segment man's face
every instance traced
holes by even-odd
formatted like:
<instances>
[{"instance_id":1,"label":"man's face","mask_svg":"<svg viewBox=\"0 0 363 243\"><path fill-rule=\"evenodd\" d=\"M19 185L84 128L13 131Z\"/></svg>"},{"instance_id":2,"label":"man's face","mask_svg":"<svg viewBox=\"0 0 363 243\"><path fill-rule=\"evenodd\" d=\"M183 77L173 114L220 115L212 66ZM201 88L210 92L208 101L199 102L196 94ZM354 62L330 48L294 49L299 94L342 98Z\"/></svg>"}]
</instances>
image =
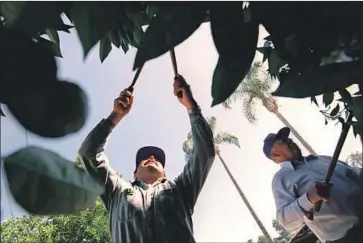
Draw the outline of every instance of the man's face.
<instances>
[{"instance_id":1,"label":"man's face","mask_svg":"<svg viewBox=\"0 0 363 243\"><path fill-rule=\"evenodd\" d=\"M271 151L270 155L271 159L278 163L295 159L299 159L301 156L301 151L299 147L294 143L292 139L287 138L286 141L278 140L276 140L271 149Z\"/></svg>"},{"instance_id":2,"label":"man's face","mask_svg":"<svg viewBox=\"0 0 363 243\"><path fill-rule=\"evenodd\" d=\"M139 165L135 174L135 178L136 178L143 181L147 183L152 183L159 179L164 177L165 176L164 169L162 165L154 156L151 156L141 161Z\"/></svg>"}]
</instances>

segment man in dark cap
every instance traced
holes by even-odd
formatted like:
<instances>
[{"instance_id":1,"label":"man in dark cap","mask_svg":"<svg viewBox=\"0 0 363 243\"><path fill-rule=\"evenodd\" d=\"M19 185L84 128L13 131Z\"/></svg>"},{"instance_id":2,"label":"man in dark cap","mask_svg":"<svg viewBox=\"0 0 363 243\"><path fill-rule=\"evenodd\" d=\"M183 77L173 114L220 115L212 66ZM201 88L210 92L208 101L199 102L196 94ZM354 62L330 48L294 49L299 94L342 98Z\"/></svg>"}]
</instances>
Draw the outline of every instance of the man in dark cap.
<instances>
[{"instance_id":1,"label":"man in dark cap","mask_svg":"<svg viewBox=\"0 0 363 243\"><path fill-rule=\"evenodd\" d=\"M289 137L290 129L286 127L279 130L277 134L269 134L264 141L263 151L267 158L272 160L282 167L275 175L272 182L272 189L275 201L277 213L277 221L286 229L290 231L299 230L305 223L317 237L323 242L348 243L363 242L362 202L363 197L362 192L362 180L359 174L361 169L350 167L339 160L329 185L323 182L327 173L332 158L328 156L318 156L310 155L306 157L303 156L300 149ZM324 201L319 212L314 212L314 204L322 200Z\"/></svg>"},{"instance_id":2,"label":"man in dark cap","mask_svg":"<svg viewBox=\"0 0 363 243\"><path fill-rule=\"evenodd\" d=\"M211 168L215 155L213 135L211 129L201 113L200 109L193 97L189 86L182 77L178 76L174 83L174 95L181 92L182 96L177 96L179 101L186 109L190 118L194 147L193 154L180 175L172 180L166 180L164 169L166 157L162 149L152 146L143 147L136 153L136 167L134 175L135 181L130 183L118 175L110 166L104 151L104 147L107 139L112 130L129 112L132 107L134 98L132 94L126 90L122 91L119 97L115 99L113 111L108 118L101 121L91 132L83 143L79 151L79 156L86 170L105 184L105 191L101 198L110 216L111 242L124 243L190 243L195 242L193 235L192 215L195 203Z\"/></svg>"}]
</instances>

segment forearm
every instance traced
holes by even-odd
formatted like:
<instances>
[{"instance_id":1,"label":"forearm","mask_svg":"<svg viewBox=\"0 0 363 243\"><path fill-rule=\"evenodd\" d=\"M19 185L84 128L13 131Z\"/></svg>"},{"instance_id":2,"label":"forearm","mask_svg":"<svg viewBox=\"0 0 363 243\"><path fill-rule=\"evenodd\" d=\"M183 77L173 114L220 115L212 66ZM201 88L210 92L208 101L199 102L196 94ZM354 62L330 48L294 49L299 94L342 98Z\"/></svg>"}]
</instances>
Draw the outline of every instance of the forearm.
<instances>
[{"instance_id":1,"label":"forearm","mask_svg":"<svg viewBox=\"0 0 363 243\"><path fill-rule=\"evenodd\" d=\"M120 181L121 180L115 171L111 167L109 163L108 159L104 151L107 139L117 123L113 123L111 119L107 118L102 120L89 134L81 146L79 150L79 155L80 161L85 169L89 173L93 176L98 179L104 184L106 188L105 193L101 197L107 208L108 206L108 200L113 191L118 187L121 186Z\"/></svg>"},{"instance_id":2,"label":"forearm","mask_svg":"<svg viewBox=\"0 0 363 243\"><path fill-rule=\"evenodd\" d=\"M190 157L190 159L185 166L182 173L176 180L176 182L180 187L183 193L183 197L186 204L191 210L194 206L198 196L203 186L208 175L215 157L215 151L214 146L213 135L211 130L207 122L202 115L199 109L194 108L194 109L188 111L190 120L193 139L193 151Z\"/></svg>"},{"instance_id":3,"label":"forearm","mask_svg":"<svg viewBox=\"0 0 363 243\"><path fill-rule=\"evenodd\" d=\"M304 222L303 217L308 217L311 212L312 214L313 205L308 199L306 194L303 194L303 195L291 203L279 208L277 211L277 215L276 216L278 222L286 229L292 231L299 229L303 224Z\"/></svg>"}]
</instances>

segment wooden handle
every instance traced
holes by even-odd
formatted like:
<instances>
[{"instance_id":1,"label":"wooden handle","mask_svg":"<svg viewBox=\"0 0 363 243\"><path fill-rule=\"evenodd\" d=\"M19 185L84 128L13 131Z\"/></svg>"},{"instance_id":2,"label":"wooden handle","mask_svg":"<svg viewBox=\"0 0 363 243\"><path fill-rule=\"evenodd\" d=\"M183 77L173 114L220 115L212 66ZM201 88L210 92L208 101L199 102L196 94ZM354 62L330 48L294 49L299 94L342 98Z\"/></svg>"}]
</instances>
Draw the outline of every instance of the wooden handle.
<instances>
[{"instance_id":1,"label":"wooden handle","mask_svg":"<svg viewBox=\"0 0 363 243\"><path fill-rule=\"evenodd\" d=\"M176 59L175 52L174 48L173 48L170 50L170 54L173 68L174 72L175 78L178 77L178 72ZM180 90L177 94L178 99L179 98L182 98L183 96L182 92Z\"/></svg>"}]
</instances>

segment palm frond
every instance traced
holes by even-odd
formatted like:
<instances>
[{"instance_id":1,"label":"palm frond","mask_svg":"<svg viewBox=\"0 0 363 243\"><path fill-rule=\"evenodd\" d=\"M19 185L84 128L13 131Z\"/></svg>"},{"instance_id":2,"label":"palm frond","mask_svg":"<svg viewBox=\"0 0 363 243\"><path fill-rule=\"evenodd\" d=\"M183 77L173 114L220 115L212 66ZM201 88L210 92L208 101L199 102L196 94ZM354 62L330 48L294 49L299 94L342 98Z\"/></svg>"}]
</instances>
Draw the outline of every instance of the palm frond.
<instances>
[{"instance_id":1,"label":"palm frond","mask_svg":"<svg viewBox=\"0 0 363 243\"><path fill-rule=\"evenodd\" d=\"M216 129L217 124L216 123L216 119L213 115L212 117L207 117L206 120L210 127L213 133L213 135Z\"/></svg>"},{"instance_id":2,"label":"palm frond","mask_svg":"<svg viewBox=\"0 0 363 243\"><path fill-rule=\"evenodd\" d=\"M190 159L193 153L193 142L190 138L190 140L186 140L183 144L183 150L185 158L185 160L187 163Z\"/></svg>"},{"instance_id":3,"label":"palm frond","mask_svg":"<svg viewBox=\"0 0 363 243\"><path fill-rule=\"evenodd\" d=\"M216 145L225 144L229 144L234 145L240 148L240 146L239 141L237 137L229 133L225 132L221 132L217 134L214 140Z\"/></svg>"},{"instance_id":4,"label":"palm frond","mask_svg":"<svg viewBox=\"0 0 363 243\"><path fill-rule=\"evenodd\" d=\"M256 106L255 97L253 96L249 96L251 97L247 97L243 98L242 103L242 111L247 120L251 123L255 123L257 120L255 112L255 104Z\"/></svg>"}]
</instances>

